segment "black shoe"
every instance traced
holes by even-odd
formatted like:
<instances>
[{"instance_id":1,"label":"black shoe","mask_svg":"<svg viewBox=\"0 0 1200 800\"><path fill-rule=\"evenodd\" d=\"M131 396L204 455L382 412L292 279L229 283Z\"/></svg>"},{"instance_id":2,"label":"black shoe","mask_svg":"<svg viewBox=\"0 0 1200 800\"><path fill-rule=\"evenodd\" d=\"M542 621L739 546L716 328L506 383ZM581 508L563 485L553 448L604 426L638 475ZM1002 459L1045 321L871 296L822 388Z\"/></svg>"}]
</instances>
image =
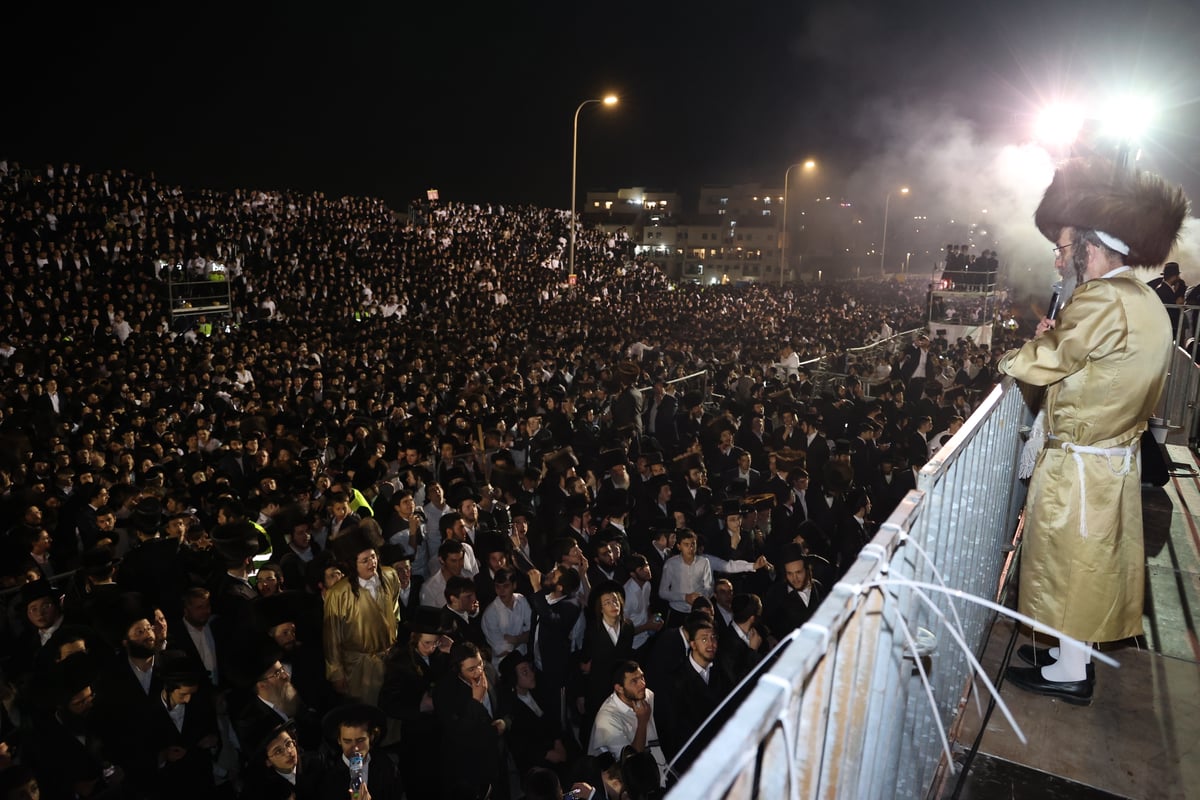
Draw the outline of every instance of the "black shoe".
<instances>
[{"instance_id":1,"label":"black shoe","mask_svg":"<svg viewBox=\"0 0 1200 800\"><path fill-rule=\"evenodd\" d=\"M1009 667L1005 673L1005 680L1023 690L1034 693L1058 698L1070 704L1084 706L1092 703L1094 680L1070 681L1051 681L1043 678L1040 667L1023 668Z\"/></svg>"},{"instance_id":2,"label":"black shoe","mask_svg":"<svg viewBox=\"0 0 1200 800\"><path fill-rule=\"evenodd\" d=\"M1037 648L1032 645L1023 645L1017 649L1017 655L1026 663L1035 667L1041 667L1055 664L1058 660L1049 654L1050 648ZM1095 681L1095 669L1093 664L1089 662L1086 667L1086 676L1089 681Z\"/></svg>"}]
</instances>

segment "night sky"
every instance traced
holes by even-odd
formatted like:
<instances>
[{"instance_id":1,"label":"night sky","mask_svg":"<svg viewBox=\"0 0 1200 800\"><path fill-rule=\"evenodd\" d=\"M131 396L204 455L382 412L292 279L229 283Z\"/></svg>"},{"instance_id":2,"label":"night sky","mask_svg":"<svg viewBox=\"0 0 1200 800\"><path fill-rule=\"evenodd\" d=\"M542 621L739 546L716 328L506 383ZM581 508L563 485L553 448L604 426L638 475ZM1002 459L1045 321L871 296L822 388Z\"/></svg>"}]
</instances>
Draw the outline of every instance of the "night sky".
<instances>
[{"instance_id":1,"label":"night sky","mask_svg":"<svg viewBox=\"0 0 1200 800\"><path fill-rule=\"evenodd\" d=\"M1200 16L1196 2L798 2L572 2L499 3L275 3L125 4L122 11L41 3L7 9L0 58L5 74L0 154L28 163L73 160L94 168L129 168L187 186L285 188L380 196L399 208L432 186L451 199L569 205L572 113L579 101L614 91L622 97L618 108L586 108L580 126L579 190L637 185L693 193L701 184L757 180L778 186L785 166L808 156L819 160L828 192L864 191L863 170L881 180L920 183L921 175L881 175L953 127L981 149L1026 142L1038 104L1054 96L1094 97L1129 86L1151 89L1163 110L1146 149L1148 163L1200 196L1200 58L1195 45ZM958 154L951 169L971 173L971 161Z\"/></svg>"}]
</instances>

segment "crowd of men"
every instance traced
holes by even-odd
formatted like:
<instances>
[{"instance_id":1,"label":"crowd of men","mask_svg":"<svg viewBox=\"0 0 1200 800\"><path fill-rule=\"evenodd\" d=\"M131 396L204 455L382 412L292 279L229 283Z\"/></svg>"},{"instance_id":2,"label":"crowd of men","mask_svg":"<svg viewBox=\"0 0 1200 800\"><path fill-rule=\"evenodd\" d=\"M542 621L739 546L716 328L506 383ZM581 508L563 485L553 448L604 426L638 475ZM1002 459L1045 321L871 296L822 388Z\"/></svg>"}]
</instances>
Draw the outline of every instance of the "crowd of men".
<instances>
[{"instance_id":1,"label":"crowd of men","mask_svg":"<svg viewBox=\"0 0 1200 800\"><path fill-rule=\"evenodd\" d=\"M869 368L846 362L846 348L922 324L923 289L853 283L763 287L672 286L653 263L630 257L623 236L580 228L573 284L562 265L571 220L557 210L443 203L400 217L379 200L287 192L186 190L125 171L88 172L73 163L30 170L0 160L0 439L0 654L0 798L165 797L343 798L354 784L361 798L557 797L574 786L582 797L655 797L693 734L776 643L808 620L826 593L994 380L995 349L922 335L903 348L882 347ZM174 313L165 283L177 274L204 276L219 262L233 301L228 319ZM820 357L847 376L826 383L808 361Z\"/></svg>"}]
</instances>

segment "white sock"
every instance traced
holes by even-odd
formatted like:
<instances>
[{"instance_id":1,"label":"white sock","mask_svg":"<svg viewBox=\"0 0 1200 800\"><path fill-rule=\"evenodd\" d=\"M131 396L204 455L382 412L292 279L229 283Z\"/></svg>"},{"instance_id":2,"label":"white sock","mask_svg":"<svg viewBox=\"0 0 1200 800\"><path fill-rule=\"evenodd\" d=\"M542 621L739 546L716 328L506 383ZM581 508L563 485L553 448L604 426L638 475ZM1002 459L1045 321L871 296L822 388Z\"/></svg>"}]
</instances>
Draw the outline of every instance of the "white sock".
<instances>
[{"instance_id":1,"label":"white sock","mask_svg":"<svg viewBox=\"0 0 1200 800\"><path fill-rule=\"evenodd\" d=\"M1055 648L1060 650L1056 663L1042 668L1041 674L1044 679L1051 681L1066 682L1086 680L1087 651L1080 647L1067 646L1069 647Z\"/></svg>"}]
</instances>

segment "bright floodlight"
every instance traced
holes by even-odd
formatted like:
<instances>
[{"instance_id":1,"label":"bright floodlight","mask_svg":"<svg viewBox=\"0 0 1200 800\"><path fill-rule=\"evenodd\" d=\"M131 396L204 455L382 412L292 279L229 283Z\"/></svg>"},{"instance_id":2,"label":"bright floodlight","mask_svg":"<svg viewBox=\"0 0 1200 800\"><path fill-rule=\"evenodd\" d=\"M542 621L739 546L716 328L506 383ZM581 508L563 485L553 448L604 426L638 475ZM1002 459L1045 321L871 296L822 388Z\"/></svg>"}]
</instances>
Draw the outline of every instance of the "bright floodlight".
<instances>
[{"instance_id":1,"label":"bright floodlight","mask_svg":"<svg viewBox=\"0 0 1200 800\"><path fill-rule=\"evenodd\" d=\"M1129 94L1115 97L1105 108L1101 121L1101 129L1104 135L1125 142L1136 142L1152 123L1155 115L1155 106L1149 98Z\"/></svg>"},{"instance_id":2,"label":"bright floodlight","mask_svg":"<svg viewBox=\"0 0 1200 800\"><path fill-rule=\"evenodd\" d=\"M1048 144L1062 146L1074 142L1080 131L1083 123L1083 116L1075 106L1057 104L1045 108L1040 114L1036 124L1035 133L1037 139Z\"/></svg>"},{"instance_id":3,"label":"bright floodlight","mask_svg":"<svg viewBox=\"0 0 1200 800\"><path fill-rule=\"evenodd\" d=\"M610 94L603 98L603 103L606 105L614 105L618 102L618 98L615 94Z\"/></svg>"},{"instance_id":4,"label":"bright floodlight","mask_svg":"<svg viewBox=\"0 0 1200 800\"><path fill-rule=\"evenodd\" d=\"M909 192L909 188L907 187L903 187L899 190L901 194L908 194Z\"/></svg>"},{"instance_id":5,"label":"bright floodlight","mask_svg":"<svg viewBox=\"0 0 1200 800\"><path fill-rule=\"evenodd\" d=\"M807 159L803 164L803 168L807 170L813 170L816 166L816 162L812 159Z\"/></svg>"}]
</instances>

